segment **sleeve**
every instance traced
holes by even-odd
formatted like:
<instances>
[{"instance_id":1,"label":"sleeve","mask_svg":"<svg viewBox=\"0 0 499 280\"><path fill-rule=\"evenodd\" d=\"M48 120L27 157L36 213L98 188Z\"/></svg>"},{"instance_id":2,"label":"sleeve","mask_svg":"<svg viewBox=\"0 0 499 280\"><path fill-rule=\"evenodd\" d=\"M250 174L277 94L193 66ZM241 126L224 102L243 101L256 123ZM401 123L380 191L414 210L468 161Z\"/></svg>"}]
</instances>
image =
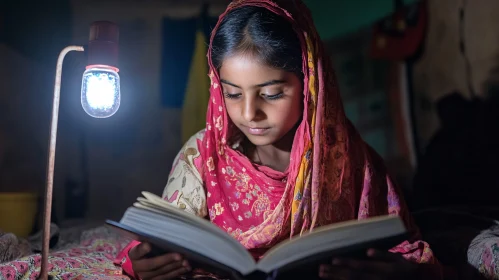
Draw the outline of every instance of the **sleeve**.
<instances>
[{"instance_id":1,"label":"sleeve","mask_svg":"<svg viewBox=\"0 0 499 280\"><path fill-rule=\"evenodd\" d=\"M206 199L204 186L201 175L203 166L201 156L198 147L198 140L202 140L205 131L201 131L189 139L175 158L167 183L162 195L163 199L173 205L185 211L204 218L207 214ZM114 261L114 264L122 267L124 273L131 277L137 279L128 255L130 249L141 243L134 240L127 245L117 256Z\"/></svg>"},{"instance_id":2,"label":"sleeve","mask_svg":"<svg viewBox=\"0 0 499 280\"><path fill-rule=\"evenodd\" d=\"M429 263L431 264L438 263L428 243L420 240L421 236L419 230L410 214L405 202L401 196L400 192L394 184L389 176L386 177L388 190L387 191L388 213L393 215L397 215L401 216L405 223L408 230L412 233L411 240L405 241L390 251L400 253L407 259L419 263Z\"/></svg>"},{"instance_id":3,"label":"sleeve","mask_svg":"<svg viewBox=\"0 0 499 280\"><path fill-rule=\"evenodd\" d=\"M162 194L163 199L183 210L192 214L202 217L207 216L206 195L204 185L202 178L202 169L204 166L198 146L205 133L201 131L189 139L175 159L172 170L169 176L168 182Z\"/></svg>"},{"instance_id":4,"label":"sleeve","mask_svg":"<svg viewBox=\"0 0 499 280\"><path fill-rule=\"evenodd\" d=\"M410 213L399 187L394 184L392 178L387 173L380 157L371 153L371 160L374 161L365 165L364 172L364 182L361 191L358 213L358 219L364 219L370 217L381 215L397 215L401 217L411 235L409 239L391 249L390 252L399 253L405 258L416 263L425 264L421 266L422 279L443 279L443 268L435 257L428 243L422 240L420 233Z\"/></svg>"},{"instance_id":5,"label":"sleeve","mask_svg":"<svg viewBox=\"0 0 499 280\"><path fill-rule=\"evenodd\" d=\"M138 277L133 270L132 264L130 259L128 255L130 249L140 244L140 242L134 240L129 243L116 257L113 263L116 265L121 267L123 271L123 273L133 278L134 279L139 279Z\"/></svg>"}]
</instances>

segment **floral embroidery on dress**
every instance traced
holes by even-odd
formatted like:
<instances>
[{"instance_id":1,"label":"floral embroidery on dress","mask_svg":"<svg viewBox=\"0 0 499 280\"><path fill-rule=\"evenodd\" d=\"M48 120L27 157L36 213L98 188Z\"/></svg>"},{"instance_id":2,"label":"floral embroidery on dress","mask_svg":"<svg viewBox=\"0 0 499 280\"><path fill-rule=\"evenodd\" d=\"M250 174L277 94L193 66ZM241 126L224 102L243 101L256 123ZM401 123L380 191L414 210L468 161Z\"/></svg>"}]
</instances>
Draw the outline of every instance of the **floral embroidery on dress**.
<instances>
[{"instance_id":1,"label":"floral embroidery on dress","mask_svg":"<svg viewBox=\"0 0 499 280\"><path fill-rule=\"evenodd\" d=\"M260 216L260 215L264 214L264 220L268 214L271 210L270 205L271 207L271 202L266 194L262 193L259 193L257 199L253 204L251 210L251 211L255 213L256 216Z\"/></svg>"},{"instance_id":2,"label":"floral embroidery on dress","mask_svg":"<svg viewBox=\"0 0 499 280\"><path fill-rule=\"evenodd\" d=\"M209 171L213 171L215 168L214 164L213 159L211 156L207 161L207 164L206 162Z\"/></svg>"},{"instance_id":3,"label":"floral embroidery on dress","mask_svg":"<svg viewBox=\"0 0 499 280\"><path fill-rule=\"evenodd\" d=\"M200 156L198 148L197 141L204 136L204 131L201 131L189 139L175 159L168 181L167 185L164 190L162 196L164 200L187 212L203 217L207 215L206 196L204 189L204 185L200 172L203 167L199 165L199 161L197 160Z\"/></svg>"},{"instance_id":4,"label":"floral embroidery on dress","mask_svg":"<svg viewBox=\"0 0 499 280\"><path fill-rule=\"evenodd\" d=\"M262 191L261 187L255 184L249 183L251 179L249 175L245 173L236 173L230 165L222 169L222 174L226 174L225 179L227 186L234 186L234 197L238 199L243 198L241 203L247 207L240 209L250 210L243 214L247 218L253 216L260 217L262 214L270 212L274 206L266 193ZM231 202L231 207L234 212L238 210L240 205L236 202ZM251 216L247 212L254 212ZM263 218L267 217L263 214Z\"/></svg>"},{"instance_id":5,"label":"floral embroidery on dress","mask_svg":"<svg viewBox=\"0 0 499 280\"><path fill-rule=\"evenodd\" d=\"M213 206L215 210L215 215L217 216L221 215L224 211L224 207L220 205L222 204L221 203L217 203Z\"/></svg>"},{"instance_id":6,"label":"floral embroidery on dress","mask_svg":"<svg viewBox=\"0 0 499 280\"><path fill-rule=\"evenodd\" d=\"M229 227L229 228L226 229L227 233L231 234L230 235L236 239L242 234L242 230L238 228L237 228L233 230L233 229Z\"/></svg>"},{"instance_id":7,"label":"floral embroidery on dress","mask_svg":"<svg viewBox=\"0 0 499 280\"><path fill-rule=\"evenodd\" d=\"M230 203L230 204L232 211L237 211L239 208L239 204L237 202L234 202Z\"/></svg>"}]
</instances>

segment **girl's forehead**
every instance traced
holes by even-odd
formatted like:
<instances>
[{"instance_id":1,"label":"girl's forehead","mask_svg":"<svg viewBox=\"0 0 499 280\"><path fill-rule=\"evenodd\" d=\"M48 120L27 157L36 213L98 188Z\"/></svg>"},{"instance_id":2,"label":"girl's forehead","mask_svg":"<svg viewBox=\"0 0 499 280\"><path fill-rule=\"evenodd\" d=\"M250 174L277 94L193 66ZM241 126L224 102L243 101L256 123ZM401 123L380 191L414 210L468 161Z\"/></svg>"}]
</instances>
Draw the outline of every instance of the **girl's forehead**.
<instances>
[{"instance_id":1,"label":"girl's forehead","mask_svg":"<svg viewBox=\"0 0 499 280\"><path fill-rule=\"evenodd\" d=\"M261 62L261 60L253 58L250 56L241 55L239 56L232 56L225 59L220 70L220 78L233 84L241 86L246 85L255 85L264 83L270 80L281 80L285 79L288 73L284 70L271 67Z\"/></svg>"}]
</instances>

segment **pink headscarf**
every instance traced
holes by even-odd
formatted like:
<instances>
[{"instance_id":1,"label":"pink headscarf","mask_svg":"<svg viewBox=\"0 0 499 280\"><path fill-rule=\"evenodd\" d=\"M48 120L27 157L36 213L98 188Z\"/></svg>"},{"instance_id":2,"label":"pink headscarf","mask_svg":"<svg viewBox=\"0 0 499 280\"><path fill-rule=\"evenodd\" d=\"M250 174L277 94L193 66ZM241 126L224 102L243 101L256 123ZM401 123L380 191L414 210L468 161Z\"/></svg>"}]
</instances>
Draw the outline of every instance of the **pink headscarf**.
<instances>
[{"instance_id":1,"label":"pink headscarf","mask_svg":"<svg viewBox=\"0 0 499 280\"><path fill-rule=\"evenodd\" d=\"M382 161L362 140L345 115L330 59L325 53L323 44L314 26L309 9L298 0L283 1L281 6L270 0L238 0L230 4L225 13L221 15L211 37L212 41L221 21L230 11L246 5L257 6L267 9L289 20L298 35L303 48L304 102L303 117L295 136L288 170L283 173L253 163L244 155L230 146L234 136L238 134L237 128L233 125L226 111L219 75L211 60L212 43L208 51L211 84L205 136L198 144L202 157L206 164L202 175L207 189L207 203L211 221L232 235L257 256L276 243L319 226L347 220L387 214L402 215L409 228L413 227L412 221L399 194L387 174ZM394 249L420 262L430 261L433 257L426 243L419 241L411 244L406 242Z\"/></svg>"}]
</instances>

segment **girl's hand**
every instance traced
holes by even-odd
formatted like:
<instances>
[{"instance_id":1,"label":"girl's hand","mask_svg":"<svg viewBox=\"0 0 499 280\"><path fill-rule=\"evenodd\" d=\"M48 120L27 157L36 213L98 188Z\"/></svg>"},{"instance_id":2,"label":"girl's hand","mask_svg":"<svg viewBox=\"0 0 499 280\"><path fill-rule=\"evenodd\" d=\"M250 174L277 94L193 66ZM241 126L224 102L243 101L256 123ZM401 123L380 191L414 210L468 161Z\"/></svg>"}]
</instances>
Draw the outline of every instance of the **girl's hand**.
<instances>
[{"instance_id":1,"label":"girl's hand","mask_svg":"<svg viewBox=\"0 0 499 280\"><path fill-rule=\"evenodd\" d=\"M183 259L181 255L174 253L170 253L155 257L149 258L144 257L151 251L151 245L147 243L141 243L129 250L129 257L132 263L132 266L135 273L139 278L144 280L174 279L186 273L191 269L187 261Z\"/></svg>"},{"instance_id":2,"label":"girl's hand","mask_svg":"<svg viewBox=\"0 0 499 280\"><path fill-rule=\"evenodd\" d=\"M354 279L377 280L402 279L406 280L413 279L418 279L418 264L410 262L398 254L370 249L367 252L368 260L342 259L333 259L332 264L328 265L321 265L319 269L319 276L324 279L336 279L347 280Z\"/></svg>"}]
</instances>

